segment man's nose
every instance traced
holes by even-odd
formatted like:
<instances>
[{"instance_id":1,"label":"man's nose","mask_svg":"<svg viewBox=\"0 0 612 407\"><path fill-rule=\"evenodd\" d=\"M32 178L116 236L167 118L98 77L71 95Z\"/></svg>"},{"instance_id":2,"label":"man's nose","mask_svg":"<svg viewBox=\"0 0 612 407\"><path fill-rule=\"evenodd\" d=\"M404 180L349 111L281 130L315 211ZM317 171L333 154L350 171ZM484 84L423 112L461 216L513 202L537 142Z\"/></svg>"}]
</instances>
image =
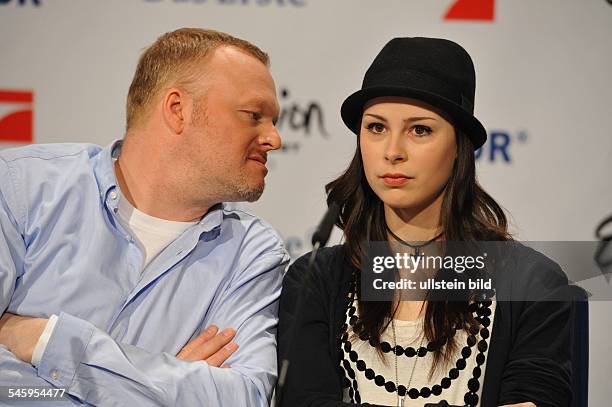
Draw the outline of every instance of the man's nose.
<instances>
[{"instance_id":1,"label":"man's nose","mask_svg":"<svg viewBox=\"0 0 612 407\"><path fill-rule=\"evenodd\" d=\"M265 133L261 137L260 143L265 146L267 151L276 150L280 148L282 144L280 135L277 130L275 126L272 125L271 128L267 129Z\"/></svg>"}]
</instances>

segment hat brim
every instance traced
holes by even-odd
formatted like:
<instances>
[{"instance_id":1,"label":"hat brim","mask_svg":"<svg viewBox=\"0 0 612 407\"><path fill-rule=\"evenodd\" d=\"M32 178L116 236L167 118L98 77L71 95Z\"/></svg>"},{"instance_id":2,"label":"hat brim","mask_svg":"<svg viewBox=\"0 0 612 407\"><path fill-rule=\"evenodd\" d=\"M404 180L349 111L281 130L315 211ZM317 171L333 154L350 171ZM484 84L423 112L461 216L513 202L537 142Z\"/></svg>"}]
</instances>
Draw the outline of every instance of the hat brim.
<instances>
[{"instance_id":1,"label":"hat brim","mask_svg":"<svg viewBox=\"0 0 612 407\"><path fill-rule=\"evenodd\" d=\"M452 124L464 132L470 139L474 146L474 150L478 149L486 142L487 136L486 130L479 120L455 102L452 101L435 94L420 90L400 87L373 87L360 90L350 95L343 103L341 109L341 116L346 126L354 133L358 135L364 106L368 101L374 98L388 96L393 96L411 98L417 99L440 109L452 119Z\"/></svg>"}]
</instances>

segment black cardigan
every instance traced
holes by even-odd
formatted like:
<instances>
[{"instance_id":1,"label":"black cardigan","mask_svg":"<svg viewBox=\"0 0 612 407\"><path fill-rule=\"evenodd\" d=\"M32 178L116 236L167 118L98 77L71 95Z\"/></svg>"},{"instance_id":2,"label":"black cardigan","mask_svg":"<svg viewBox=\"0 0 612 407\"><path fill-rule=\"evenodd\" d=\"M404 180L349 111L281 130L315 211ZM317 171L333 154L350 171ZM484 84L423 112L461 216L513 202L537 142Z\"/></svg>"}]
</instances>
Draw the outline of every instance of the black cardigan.
<instances>
[{"instance_id":1,"label":"black cardigan","mask_svg":"<svg viewBox=\"0 0 612 407\"><path fill-rule=\"evenodd\" d=\"M342 401L342 372L339 367L342 354L338 342L341 327L345 321L346 301L353 272L345 259L344 245L320 249L310 280L305 279L309 254L301 257L291 265L285 277L280 301L279 324L279 358L289 357L290 363L284 390L282 407L319 407L356 406ZM569 406L571 399L571 364L572 302L565 300L552 301L497 301L480 405L484 407L496 406L532 401L539 407L556 406ZM510 255L514 260L512 273L505 273L495 281L497 292L519 293L536 290L561 290L568 286L567 278L557 264L538 252L516 242ZM305 295L300 324L293 336L290 327L295 319L295 310L298 296L302 291Z\"/></svg>"}]
</instances>

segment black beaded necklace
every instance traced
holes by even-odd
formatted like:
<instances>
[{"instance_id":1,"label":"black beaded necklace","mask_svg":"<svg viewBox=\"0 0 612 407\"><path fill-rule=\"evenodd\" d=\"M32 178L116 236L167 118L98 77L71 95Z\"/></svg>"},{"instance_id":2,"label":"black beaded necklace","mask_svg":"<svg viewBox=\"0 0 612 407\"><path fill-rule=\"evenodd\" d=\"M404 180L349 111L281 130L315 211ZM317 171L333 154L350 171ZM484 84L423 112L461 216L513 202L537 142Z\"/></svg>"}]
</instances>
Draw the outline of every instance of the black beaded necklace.
<instances>
[{"instance_id":1,"label":"black beaded necklace","mask_svg":"<svg viewBox=\"0 0 612 407\"><path fill-rule=\"evenodd\" d=\"M476 345L478 352L476 359L477 366L473 370L472 377L468 382L468 391L463 398L467 406L476 406L479 399L477 393L480 387L479 379L482 373L481 367L486 361L485 353L488 348L487 340L490 335L489 330L492 300L486 299L469 304L469 311L476 314L475 319L480 323L480 327L474 326L470 327L468 331L467 345L462 348L461 358L456 361L455 367L451 368L447 376L442 379L440 383L431 387L415 388L408 389L404 386L385 379L382 375L378 375L370 368L366 364L352 347L349 337L349 325L352 329L357 319L354 303L355 293L354 281L349 292L346 315L350 324L343 323L339 344L356 366L358 371L363 372L367 380L373 380L376 385L384 388L391 393L397 393L399 397L403 397L407 394L412 400L420 397L427 398L432 395L439 396L446 389L450 388L452 381L459 377L459 371L465 369L467 360L472 354L472 348ZM409 358L416 356L421 357L438 349L445 344L448 339L435 343L431 342L425 347L421 347L417 350L410 347L405 349L398 345L392 348L387 342L381 342L381 350L385 353L392 352L399 356L404 355ZM349 387L349 396L352 402L361 403L355 372L347 358L343 357L340 367L344 374L344 387ZM360 339L369 341L372 347L372 341L364 335L360 335ZM477 342L476 335L480 334L481 340ZM455 332L462 327L456 327Z\"/></svg>"}]
</instances>

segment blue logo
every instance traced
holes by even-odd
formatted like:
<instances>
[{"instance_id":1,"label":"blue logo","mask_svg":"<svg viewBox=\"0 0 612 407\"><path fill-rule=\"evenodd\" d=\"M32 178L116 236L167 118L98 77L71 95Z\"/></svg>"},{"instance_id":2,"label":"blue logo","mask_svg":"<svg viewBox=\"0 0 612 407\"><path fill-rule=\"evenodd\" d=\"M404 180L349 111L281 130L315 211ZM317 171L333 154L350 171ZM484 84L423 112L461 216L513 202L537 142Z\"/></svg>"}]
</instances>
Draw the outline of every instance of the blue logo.
<instances>
[{"instance_id":1,"label":"blue logo","mask_svg":"<svg viewBox=\"0 0 612 407\"><path fill-rule=\"evenodd\" d=\"M13 0L15 1L9 0L0 0L0 5L6 5L10 3L16 4L20 6L30 5L30 4L34 6L40 6L40 0Z\"/></svg>"},{"instance_id":2,"label":"blue logo","mask_svg":"<svg viewBox=\"0 0 612 407\"><path fill-rule=\"evenodd\" d=\"M212 5L213 4L224 6L282 6L280 7L286 6L301 7L306 5L304 0L144 0L150 2L172 1L174 3L190 3L199 5L204 4Z\"/></svg>"},{"instance_id":3,"label":"blue logo","mask_svg":"<svg viewBox=\"0 0 612 407\"><path fill-rule=\"evenodd\" d=\"M489 133L487 142L479 149L475 153L475 158L477 162L487 162L491 163L500 162L507 164L512 163L512 154L516 145L527 143L528 137L526 131L521 131L514 133L497 130Z\"/></svg>"}]
</instances>

